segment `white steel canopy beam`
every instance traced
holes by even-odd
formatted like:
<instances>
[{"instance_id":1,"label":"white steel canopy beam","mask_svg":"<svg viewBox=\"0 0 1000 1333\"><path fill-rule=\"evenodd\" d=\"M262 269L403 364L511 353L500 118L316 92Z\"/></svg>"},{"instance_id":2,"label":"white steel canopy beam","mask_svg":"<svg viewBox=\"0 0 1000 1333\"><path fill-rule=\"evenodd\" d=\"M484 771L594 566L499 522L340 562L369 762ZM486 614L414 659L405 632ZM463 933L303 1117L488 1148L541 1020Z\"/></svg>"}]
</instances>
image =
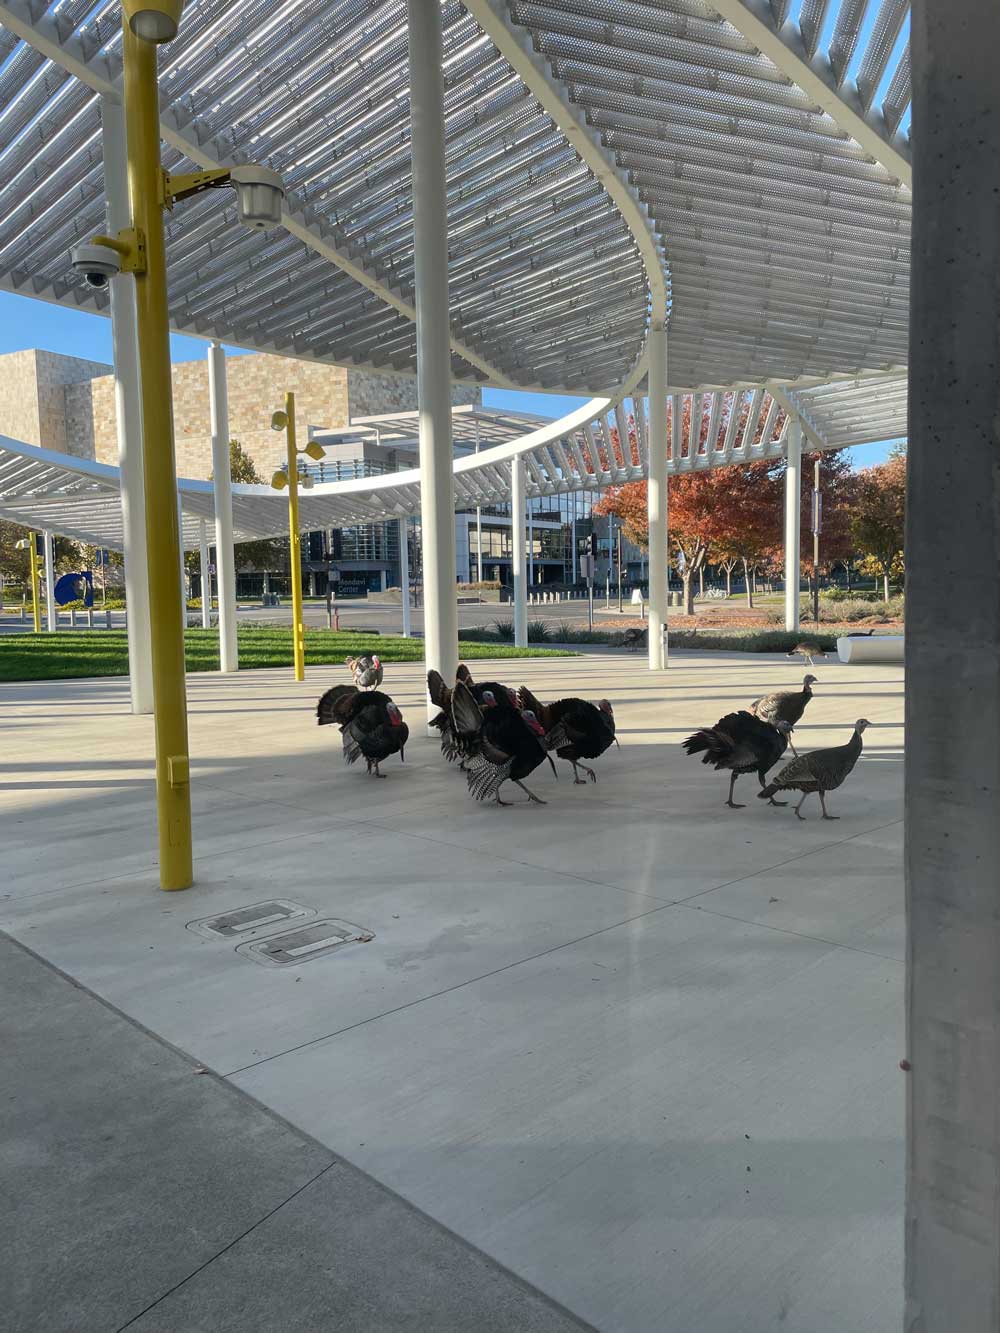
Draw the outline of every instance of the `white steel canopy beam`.
<instances>
[{"instance_id":1,"label":"white steel canopy beam","mask_svg":"<svg viewBox=\"0 0 1000 1333\"><path fill-rule=\"evenodd\" d=\"M865 110L856 89L848 83L838 84L837 76L828 58L820 53L810 54L797 26L787 21L777 28L769 0L711 0L712 7L804 92L844 131L892 175L908 186L912 186L912 168L905 141L891 133L880 113Z\"/></svg>"},{"instance_id":2,"label":"white steel canopy beam","mask_svg":"<svg viewBox=\"0 0 1000 1333\"><path fill-rule=\"evenodd\" d=\"M88 59L79 38L61 39L56 22L44 12L35 20L27 0L0 0L0 23L47 58L100 94L115 99L121 96L120 76L116 77L107 58L99 55ZM416 322L416 305L405 300L398 290L387 286L367 270L363 262L349 254L331 239L322 235L303 213L282 207L281 225L310 249L327 260L408 320ZM166 116L161 118L160 129L163 140L201 167L214 168L225 164L201 143L180 129ZM517 384L461 340L451 337L451 349L485 375L492 384L510 389L530 387Z\"/></svg>"}]
</instances>

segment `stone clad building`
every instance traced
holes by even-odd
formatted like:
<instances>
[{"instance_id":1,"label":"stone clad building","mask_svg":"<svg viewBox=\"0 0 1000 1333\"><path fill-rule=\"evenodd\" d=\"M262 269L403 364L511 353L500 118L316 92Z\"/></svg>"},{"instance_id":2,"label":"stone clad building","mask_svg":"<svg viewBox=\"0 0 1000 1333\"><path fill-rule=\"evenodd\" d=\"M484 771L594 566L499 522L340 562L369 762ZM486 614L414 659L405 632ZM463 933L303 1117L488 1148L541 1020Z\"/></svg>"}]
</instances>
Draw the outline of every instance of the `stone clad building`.
<instances>
[{"instance_id":1,"label":"stone clad building","mask_svg":"<svg viewBox=\"0 0 1000 1333\"><path fill-rule=\"evenodd\" d=\"M239 440L266 478L284 458L284 437L269 429L271 414L282 406L286 390L296 393L296 421L300 443L307 439L309 427L338 429L361 417L417 408L414 377L370 373L265 354L246 354L227 357L230 436ZM23 442L117 466L118 462L114 384L110 365L35 349L0 356L0 433ZM207 358L173 364L173 390L177 468L179 476L204 479L212 473ZM455 386L452 393L454 403L478 403L481 392L473 386Z\"/></svg>"}]
</instances>

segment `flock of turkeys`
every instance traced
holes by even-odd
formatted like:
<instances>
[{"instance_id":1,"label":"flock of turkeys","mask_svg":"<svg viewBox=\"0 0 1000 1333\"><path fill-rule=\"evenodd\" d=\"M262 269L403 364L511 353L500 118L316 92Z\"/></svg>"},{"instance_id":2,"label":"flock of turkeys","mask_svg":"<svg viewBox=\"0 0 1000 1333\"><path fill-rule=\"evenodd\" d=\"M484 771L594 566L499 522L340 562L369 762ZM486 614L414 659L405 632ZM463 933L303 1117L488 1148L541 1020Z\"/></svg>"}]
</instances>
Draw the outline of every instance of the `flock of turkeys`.
<instances>
[{"instance_id":1,"label":"flock of turkeys","mask_svg":"<svg viewBox=\"0 0 1000 1333\"><path fill-rule=\"evenodd\" d=\"M542 704L526 687L515 689L495 681L475 682L468 667L461 664L450 686L436 670L428 673L428 692L439 713L430 722L439 731L442 755L462 770L473 799L509 805L500 795L503 784L510 781L522 789L533 803L545 804L523 781L547 760L555 773L552 753L571 764L576 785L597 781L597 773L583 761L596 759L617 742L613 710L607 699L595 703L573 697ZM800 792L794 814L802 820L801 807L809 794L818 793L824 819L838 818L827 812L825 796L842 785L860 757L867 719L859 719L847 744L798 754L791 737L811 698L816 677L806 674L801 690L776 692L753 701L747 709L725 715L714 726L700 729L681 743L688 755L702 754L704 763L731 774L726 805L734 809L745 808L732 800L736 781L741 774L756 773L760 785L759 798L779 807L789 803L775 799L775 792ZM318 723L340 725L346 763L364 759L369 773L381 779L380 764L398 752L402 762L409 731L395 702L380 690L384 671L377 655L346 659L354 684L334 686L323 695L317 706ZM769 776L789 747L794 757Z\"/></svg>"}]
</instances>

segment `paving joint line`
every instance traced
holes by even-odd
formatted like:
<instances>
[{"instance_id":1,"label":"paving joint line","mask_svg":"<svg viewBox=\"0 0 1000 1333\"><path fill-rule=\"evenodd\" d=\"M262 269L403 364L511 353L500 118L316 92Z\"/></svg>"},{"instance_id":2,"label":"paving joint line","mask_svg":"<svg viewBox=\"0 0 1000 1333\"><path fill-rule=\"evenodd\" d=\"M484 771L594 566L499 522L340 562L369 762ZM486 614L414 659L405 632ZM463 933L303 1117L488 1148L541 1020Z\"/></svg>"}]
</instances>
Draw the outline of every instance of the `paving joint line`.
<instances>
[{"instance_id":1,"label":"paving joint line","mask_svg":"<svg viewBox=\"0 0 1000 1333\"><path fill-rule=\"evenodd\" d=\"M546 949L470 978L357 1021L344 1027L319 1036L222 1074L222 1078L229 1079L291 1054L332 1040L351 1031L441 997L589 940L675 906L674 902L665 902L646 911Z\"/></svg>"},{"instance_id":2,"label":"paving joint line","mask_svg":"<svg viewBox=\"0 0 1000 1333\"><path fill-rule=\"evenodd\" d=\"M180 1289L255 1231L299 1195L336 1167L340 1167L341 1163L335 1158L313 1176L207 1259L126 1322L116 1328L115 1333L121 1333L135 1324L158 1305Z\"/></svg>"},{"instance_id":3,"label":"paving joint line","mask_svg":"<svg viewBox=\"0 0 1000 1333\"><path fill-rule=\"evenodd\" d=\"M847 943L788 929L753 919L747 919L687 902L679 902L671 905L714 916L720 919L735 921L747 926L761 928L809 941L877 958L903 966L905 960Z\"/></svg>"}]
</instances>

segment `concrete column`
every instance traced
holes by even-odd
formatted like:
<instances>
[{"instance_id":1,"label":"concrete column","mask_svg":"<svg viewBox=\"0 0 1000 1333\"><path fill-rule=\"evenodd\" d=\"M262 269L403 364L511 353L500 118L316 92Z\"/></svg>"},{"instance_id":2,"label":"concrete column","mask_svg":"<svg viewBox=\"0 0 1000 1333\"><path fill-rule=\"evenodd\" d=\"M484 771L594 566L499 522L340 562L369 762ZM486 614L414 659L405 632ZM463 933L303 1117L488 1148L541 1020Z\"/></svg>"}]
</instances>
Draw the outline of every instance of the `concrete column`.
<instances>
[{"instance_id":1,"label":"concrete column","mask_svg":"<svg viewBox=\"0 0 1000 1333\"><path fill-rule=\"evenodd\" d=\"M661 323L654 323L650 330L648 344L649 468L648 488L649 567L648 624L648 661L650 670L661 670L667 666L666 632L667 617L668 505L666 411L667 387L667 352L666 331Z\"/></svg>"},{"instance_id":2,"label":"concrete column","mask_svg":"<svg viewBox=\"0 0 1000 1333\"><path fill-rule=\"evenodd\" d=\"M109 282L123 534L124 566L131 708L134 714L147 714L153 711L150 617L148 585L143 453L134 283L130 275L120 275ZM106 95L100 98L108 230L113 235L130 225L126 161L124 113L121 103Z\"/></svg>"},{"instance_id":3,"label":"concrete column","mask_svg":"<svg viewBox=\"0 0 1000 1333\"><path fill-rule=\"evenodd\" d=\"M178 540L180 563L180 578L182 625L186 631L188 622L187 599L189 595L189 587L186 563L186 554L184 538L184 516L181 492L178 487L177 496L178 530Z\"/></svg>"},{"instance_id":4,"label":"concrete column","mask_svg":"<svg viewBox=\"0 0 1000 1333\"><path fill-rule=\"evenodd\" d=\"M456 555L451 414L451 356L448 300L446 187L443 94L442 20L438 0L408 0L408 23L414 228L414 275L417 352L425 666L438 670L446 681L453 681L458 662L457 604L455 586ZM437 712L427 699L428 720Z\"/></svg>"},{"instance_id":5,"label":"concrete column","mask_svg":"<svg viewBox=\"0 0 1000 1333\"><path fill-rule=\"evenodd\" d=\"M523 459L519 457L511 460L511 503L514 642L516 646L527 646L527 608L525 571L526 531L525 467Z\"/></svg>"},{"instance_id":6,"label":"concrete column","mask_svg":"<svg viewBox=\"0 0 1000 1333\"><path fill-rule=\"evenodd\" d=\"M800 626L800 552L802 427L798 417L792 417L789 423L786 440L785 515L784 542L785 572L785 630L792 632L798 631Z\"/></svg>"},{"instance_id":7,"label":"concrete column","mask_svg":"<svg viewBox=\"0 0 1000 1333\"><path fill-rule=\"evenodd\" d=\"M210 568L208 534L206 520L201 520L199 526L199 556L202 610L201 619L203 628L211 628L211 590L212 586Z\"/></svg>"},{"instance_id":8,"label":"concrete column","mask_svg":"<svg viewBox=\"0 0 1000 1333\"><path fill-rule=\"evenodd\" d=\"M913 223L910 322L908 487L906 524L907 622L905 855L907 892L907 1060L908 1128L904 1329L911 1333L996 1333L1000 1319L1000 947L1000 505L1000 286L1000 96L995 65L1000 42L1000 6L976 0L913 0L911 27L913 98Z\"/></svg>"},{"instance_id":9,"label":"concrete column","mask_svg":"<svg viewBox=\"0 0 1000 1333\"><path fill-rule=\"evenodd\" d=\"M45 569L46 627L48 632L55 632L58 626L57 621L57 611L54 592L55 582L54 542L52 533L44 530L43 535L44 565Z\"/></svg>"},{"instance_id":10,"label":"concrete column","mask_svg":"<svg viewBox=\"0 0 1000 1333\"><path fill-rule=\"evenodd\" d=\"M208 370L211 420L216 554L220 656L220 671L229 672L238 670L236 579L234 546L229 439L228 402L225 352L219 341L212 341L208 353Z\"/></svg>"},{"instance_id":11,"label":"concrete column","mask_svg":"<svg viewBox=\"0 0 1000 1333\"><path fill-rule=\"evenodd\" d=\"M410 604L410 581L408 535L408 519L403 518L398 521L398 536L400 556L400 574L402 605L402 637L410 637L411 631Z\"/></svg>"},{"instance_id":12,"label":"concrete column","mask_svg":"<svg viewBox=\"0 0 1000 1333\"><path fill-rule=\"evenodd\" d=\"M477 554L478 582L483 583L483 555L482 534L481 507L477 504L476 511ZM475 418L475 451L477 455L480 450L480 432L478 413Z\"/></svg>"}]
</instances>

